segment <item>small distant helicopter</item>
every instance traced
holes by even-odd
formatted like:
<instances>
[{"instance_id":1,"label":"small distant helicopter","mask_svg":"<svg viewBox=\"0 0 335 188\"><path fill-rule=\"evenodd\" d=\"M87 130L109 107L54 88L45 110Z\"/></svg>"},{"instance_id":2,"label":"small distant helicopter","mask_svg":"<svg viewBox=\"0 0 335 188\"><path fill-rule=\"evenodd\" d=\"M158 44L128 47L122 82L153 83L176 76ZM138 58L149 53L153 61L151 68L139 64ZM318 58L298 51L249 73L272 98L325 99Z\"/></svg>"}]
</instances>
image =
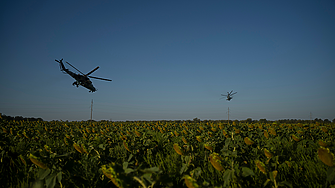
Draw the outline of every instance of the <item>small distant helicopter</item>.
<instances>
[{"instance_id":1,"label":"small distant helicopter","mask_svg":"<svg viewBox=\"0 0 335 188\"><path fill-rule=\"evenodd\" d=\"M236 94L238 92L231 93L234 91L232 90L231 92L227 92L227 95L220 94L222 95L220 96L225 96L223 98L226 97L227 97L226 100L230 101L232 99L232 95ZM222 99L222 98L221 98L221 99Z\"/></svg>"},{"instance_id":2,"label":"small distant helicopter","mask_svg":"<svg viewBox=\"0 0 335 188\"><path fill-rule=\"evenodd\" d=\"M63 61L63 59L59 60L56 59L55 61L59 63L60 67L60 69L63 73L67 73L68 74L76 80L72 85L77 86L77 87L80 85L90 90L88 91L91 92L95 92L96 90L89 78L91 78L103 80L108 81L113 81L109 79L95 77L93 76L88 76L91 74L99 68L99 66L94 69L88 73L86 74L84 74L76 68L70 64L71 63L65 62L68 64L80 73L82 74L77 74L72 72L65 68L65 67L62 61Z\"/></svg>"}]
</instances>

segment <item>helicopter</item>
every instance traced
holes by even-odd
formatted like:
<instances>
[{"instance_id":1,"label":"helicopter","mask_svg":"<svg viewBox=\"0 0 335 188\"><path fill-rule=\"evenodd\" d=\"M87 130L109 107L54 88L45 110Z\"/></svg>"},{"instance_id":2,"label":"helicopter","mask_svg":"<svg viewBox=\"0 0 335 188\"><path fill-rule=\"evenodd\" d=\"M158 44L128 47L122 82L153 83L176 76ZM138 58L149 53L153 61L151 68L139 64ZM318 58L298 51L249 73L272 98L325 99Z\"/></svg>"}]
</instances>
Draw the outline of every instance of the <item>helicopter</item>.
<instances>
[{"instance_id":1,"label":"helicopter","mask_svg":"<svg viewBox=\"0 0 335 188\"><path fill-rule=\"evenodd\" d=\"M86 74L83 73L76 68L74 66L67 62L66 63L72 67L81 74L77 74L65 68L65 67L62 61L63 61L63 59L59 60L55 59L55 61L59 63L60 67L60 70L64 73L68 74L76 80L72 85L77 87L80 85L90 90L88 91L91 92L95 92L96 90L89 78L90 78L98 79L108 81L113 81L109 79L95 77L93 76L88 76L91 74L99 68L99 66L94 69L88 73Z\"/></svg>"},{"instance_id":2,"label":"helicopter","mask_svg":"<svg viewBox=\"0 0 335 188\"><path fill-rule=\"evenodd\" d=\"M226 97L227 97L226 100L230 101L232 99L232 95L236 94L238 92L231 93L234 91L232 90L231 92L227 92L227 95L220 94L222 95L220 96L225 96L223 98ZM221 98L221 99L222 99L222 98Z\"/></svg>"}]
</instances>

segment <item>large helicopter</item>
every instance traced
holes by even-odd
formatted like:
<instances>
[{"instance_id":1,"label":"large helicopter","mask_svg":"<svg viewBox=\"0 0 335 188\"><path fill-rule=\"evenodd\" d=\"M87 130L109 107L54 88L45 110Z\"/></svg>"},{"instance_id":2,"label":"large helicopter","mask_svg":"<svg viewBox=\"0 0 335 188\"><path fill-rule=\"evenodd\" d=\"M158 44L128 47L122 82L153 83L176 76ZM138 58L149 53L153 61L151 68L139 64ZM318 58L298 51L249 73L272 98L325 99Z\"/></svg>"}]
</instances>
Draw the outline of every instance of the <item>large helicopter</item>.
<instances>
[{"instance_id":1,"label":"large helicopter","mask_svg":"<svg viewBox=\"0 0 335 188\"><path fill-rule=\"evenodd\" d=\"M227 95L220 94L222 95L220 96L225 96L222 98L227 97L226 100L230 101L232 99L232 95L236 94L238 92L231 93L234 91L232 90L231 92L227 92Z\"/></svg>"},{"instance_id":2,"label":"large helicopter","mask_svg":"<svg viewBox=\"0 0 335 188\"><path fill-rule=\"evenodd\" d=\"M59 63L60 67L60 69L63 73L67 73L68 74L76 80L72 85L77 86L77 87L80 85L90 90L88 91L91 92L95 92L96 90L89 78L91 78L103 80L108 81L113 81L109 79L95 77L93 76L88 76L91 74L99 68L99 66L94 69L88 73L86 74L84 74L76 68L70 64L71 63L65 62L68 64L81 74L77 74L70 71L71 70L66 69L62 61L63 61L63 59L59 60L56 59L55 61Z\"/></svg>"}]
</instances>

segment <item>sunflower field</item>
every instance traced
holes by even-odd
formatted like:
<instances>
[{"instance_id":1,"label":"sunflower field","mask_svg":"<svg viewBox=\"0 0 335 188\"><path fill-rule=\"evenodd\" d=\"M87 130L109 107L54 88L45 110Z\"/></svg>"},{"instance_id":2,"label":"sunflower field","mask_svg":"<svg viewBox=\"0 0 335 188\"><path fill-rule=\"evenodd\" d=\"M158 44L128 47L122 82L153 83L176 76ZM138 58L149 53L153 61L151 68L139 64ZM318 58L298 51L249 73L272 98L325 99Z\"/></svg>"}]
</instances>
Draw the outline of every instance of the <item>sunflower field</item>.
<instances>
[{"instance_id":1,"label":"sunflower field","mask_svg":"<svg viewBox=\"0 0 335 188\"><path fill-rule=\"evenodd\" d=\"M274 122L268 123L249 123L235 122L228 124L222 121L150 121L116 122L102 121L98 122L26 121L5 120L0 118L0 174L1 186L10 188L25 187L71 188L102 187L143 187L147 188L164 187L280 187L335 187L335 160L334 123L314 123L304 124L300 123L292 124Z\"/></svg>"}]
</instances>

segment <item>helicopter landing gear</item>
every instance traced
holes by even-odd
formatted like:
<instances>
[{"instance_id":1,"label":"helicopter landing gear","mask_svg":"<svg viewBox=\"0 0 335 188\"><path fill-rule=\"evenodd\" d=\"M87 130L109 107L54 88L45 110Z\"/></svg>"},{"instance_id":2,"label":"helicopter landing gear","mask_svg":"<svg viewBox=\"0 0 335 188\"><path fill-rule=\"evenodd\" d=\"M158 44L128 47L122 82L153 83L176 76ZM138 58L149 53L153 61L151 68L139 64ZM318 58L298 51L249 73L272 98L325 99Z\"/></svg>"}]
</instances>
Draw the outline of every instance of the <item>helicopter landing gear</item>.
<instances>
[{"instance_id":1,"label":"helicopter landing gear","mask_svg":"<svg viewBox=\"0 0 335 188\"><path fill-rule=\"evenodd\" d=\"M78 87L79 85L77 81L76 81L71 85Z\"/></svg>"}]
</instances>

